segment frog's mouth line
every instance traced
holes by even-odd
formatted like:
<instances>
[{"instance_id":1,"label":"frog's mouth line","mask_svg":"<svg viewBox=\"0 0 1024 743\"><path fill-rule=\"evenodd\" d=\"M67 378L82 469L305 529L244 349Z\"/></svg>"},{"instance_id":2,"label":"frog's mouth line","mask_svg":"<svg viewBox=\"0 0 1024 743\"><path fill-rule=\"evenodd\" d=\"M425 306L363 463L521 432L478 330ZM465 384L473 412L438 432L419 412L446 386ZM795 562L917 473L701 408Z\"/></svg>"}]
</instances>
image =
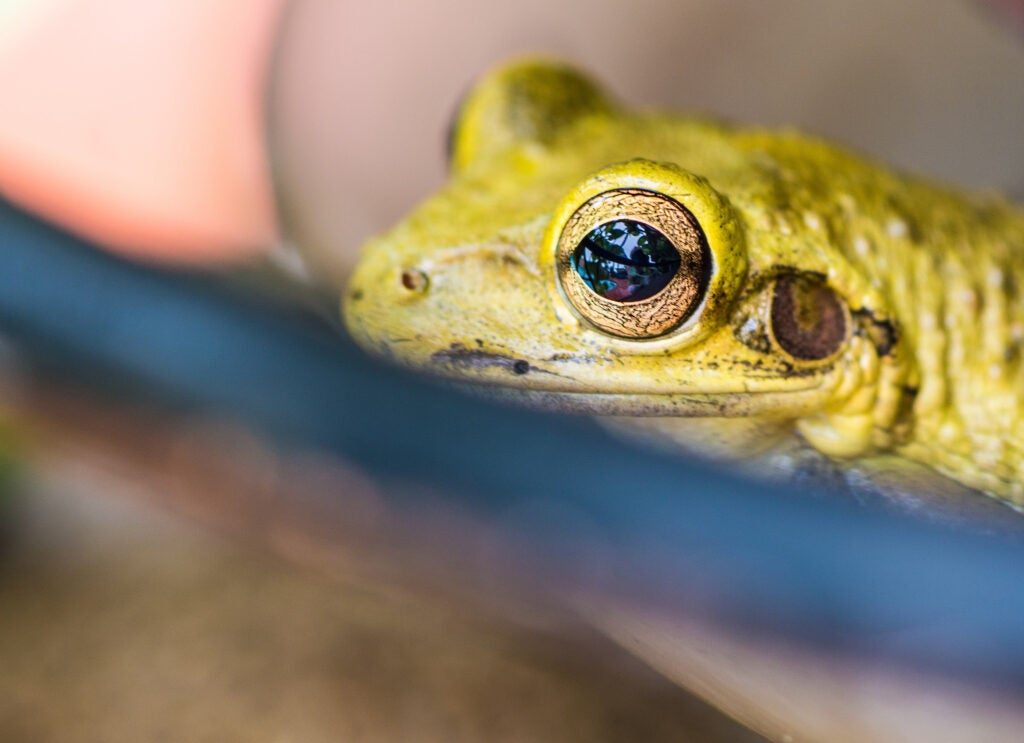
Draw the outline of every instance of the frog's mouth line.
<instances>
[{"instance_id":1,"label":"frog's mouth line","mask_svg":"<svg viewBox=\"0 0 1024 743\"><path fill-rule=\"evenodd\" d=\"M804 386L784 390L695 392L627 393L563 389L536 389L513 384L505 385L493 377L486 379L472 376L474 372L502 371L518 377L539 374L575 381L572 377L531 364L528 360L455 343L449 348L431 353L432 372L451 385L478 395L542 409L578 414L601 415L627 415L667 417L740 417L780 411L808 411L820 408L830 393L821 376L803 377Z\"/></svg>"},{"instance_id":2,"label":"frog's mouth line","mask_svg":"<svg viewBox=\"0 0 1024 743\"><path fill-rule=\"evenodd\" d=\"M431 362L447 367L465 370L472 369L503 368L518 376L534 373L546 374L566 378L564 375L532 365L528 360L497 353L468 348L462 344L455 343L448 349L433 353L430 357Z\"/></svg>"},{"instance_id":3,"label":"frog's mouth line","mask_svg":"<svg viewBox=\"0 0 1024 743\"><path fill-rule=\"evenodd\" d=\"M589 415L627 415L651 417L742 417L768 413L800 415L821 408L830 393L822 383L797 389L753 392L623 393L533 389L502 385L488 380L454 376L438 372L437 376L448 385L473 395L547 411ZM515 371L518 360L507 357L489 358L474 356L472 362L466 362L464 368L506 368L516 375L535 372L566 378L562 375L532 367L527 371Z\"/></svg>"},{"instance_id":4,"label":"frog's mouth line","mask_svg":"<svg viewBox=\"0 0 1024 743\"><path fill-rule=\"evenodd\" d=\"M717 393L649 393L645 394L613 393L562 392L494 387L484 388L479 384L458 385L473 393L547 411L591 415L662 417L733 418L769 414L797 417L820 408L826 394L820 386L807 389L769 392Z\"/></svg>"}]
</instances>

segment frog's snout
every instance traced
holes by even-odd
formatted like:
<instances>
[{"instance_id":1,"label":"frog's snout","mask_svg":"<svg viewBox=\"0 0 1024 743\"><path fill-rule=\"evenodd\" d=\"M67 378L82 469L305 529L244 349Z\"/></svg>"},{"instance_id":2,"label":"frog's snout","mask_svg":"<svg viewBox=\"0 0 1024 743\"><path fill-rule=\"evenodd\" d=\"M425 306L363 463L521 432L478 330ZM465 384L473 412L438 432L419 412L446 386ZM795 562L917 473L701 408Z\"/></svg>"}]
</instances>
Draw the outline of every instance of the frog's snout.
<instances>
[{"instance_id":1,"label":"frog's snout","mask_svg":"<svg viewBox=\"0 0 1024 743\"><path fill-rule=\"evenodd\" d=\"M350 278L341 313L354 341L371 352L444 377L501 384L501 378L528 379L532 387L566 375L551 368L566 365L549 363L553 355L570 352L573 339L559 336L560 327L535 258L517 245L504 242L436 247L428 250L414 243L389 240L376 243ZM535 337L534 329L554 327L556 331Z\"/></svg>"}]
</instances>

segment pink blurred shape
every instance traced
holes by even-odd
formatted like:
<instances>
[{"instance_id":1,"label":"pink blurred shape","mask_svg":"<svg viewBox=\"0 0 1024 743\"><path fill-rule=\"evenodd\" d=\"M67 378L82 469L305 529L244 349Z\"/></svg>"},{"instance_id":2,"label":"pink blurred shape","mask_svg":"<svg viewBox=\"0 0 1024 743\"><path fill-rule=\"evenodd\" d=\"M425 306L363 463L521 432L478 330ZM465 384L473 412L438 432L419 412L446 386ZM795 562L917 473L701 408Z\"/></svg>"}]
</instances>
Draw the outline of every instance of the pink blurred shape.
<instances>
[{"instance_id":1,"label":"pink blurred shape","mask_svg":"<svg viewBox=\"0 0 1024 743\"><path fill-rule=\"evenodd\" d=\"M0 191L6 198L117 251L143 259L198 262L229 260L266 249L276 236L268 165L264 148L262 104L265 70L283 0L52 0L24 16L23 27L0 37Z\"/></svg>"}]
</instances>

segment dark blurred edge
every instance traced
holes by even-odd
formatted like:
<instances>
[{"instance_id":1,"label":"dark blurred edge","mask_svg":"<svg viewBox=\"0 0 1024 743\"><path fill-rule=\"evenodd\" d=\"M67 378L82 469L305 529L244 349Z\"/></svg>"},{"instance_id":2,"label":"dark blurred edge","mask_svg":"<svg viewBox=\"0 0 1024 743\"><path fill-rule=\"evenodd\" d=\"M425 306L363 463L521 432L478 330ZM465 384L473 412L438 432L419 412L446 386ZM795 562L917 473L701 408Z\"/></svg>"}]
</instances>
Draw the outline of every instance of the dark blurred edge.
<instances>
[{"instance_id":1,"label":"dark blurred edge","mask_svg":"<svg viewBox=\"0 0 1024 743\"><path fill-rule=\"evenodd\" d=\"M0 332L49 372L83 387L182 414L197 410L241 421L284 447L314 448L358 465L383 484L424 483L454 509L470 514L517 545L552 585L573 580L574 560L588 559L597 543L606 562L601 589L641 606L673 610L711 610L718 620L839 651L877 656L943 673L970 674L1024 692L1024 547L1019 543L949 531L807 494L746 482L705 466L626 447L587 421L501 407L473 399L373 362L323 324L226 290L212 279L139 267L116 259L0 203ZM394 488L394 509L414 505L416 488Z\"/></svg>"}]
</instances>

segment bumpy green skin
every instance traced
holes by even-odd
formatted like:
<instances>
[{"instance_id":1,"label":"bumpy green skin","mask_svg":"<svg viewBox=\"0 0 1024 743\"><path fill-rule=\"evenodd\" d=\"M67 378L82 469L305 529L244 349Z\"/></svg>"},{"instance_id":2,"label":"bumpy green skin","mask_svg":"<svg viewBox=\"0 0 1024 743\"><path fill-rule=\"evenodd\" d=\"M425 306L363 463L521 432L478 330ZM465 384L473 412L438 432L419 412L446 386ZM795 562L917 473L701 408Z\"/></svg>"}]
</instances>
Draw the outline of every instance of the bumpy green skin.
<instances>
[{"instance_id":1,"label":"bumpy green skin","mask_svg":"<svg viewBox=\"0 0 1024 743\"><path fill-rule=\"evenodd\" d=\"M1024 300L1017 283L1024 275L1024 211L996 196L969 195L899 174L801 133L736 129L706 120L621 110L589 80L569 67L542 61L517 61L493 72L469 95L456 126L451 181L392 231L368 245L346 295L345 318L355 338L372 351L424 371L487 386L545 406L616 417L616 425L735 459L806 444L835 461L857 464L884 454L919 464L907 469L940 473L966 486L1024 506L1024 360ZM553 255L563 224L586 198L619 187L665 192L694 213L705 232L715 267L704 305L680 329L654 341L614 338L591 327L560 292ZM773 340L769 291L775 276L794 272L823 277L848 308L848 337L834 356L814 363L792 358Z\"/></svg>"}]
</instances>

